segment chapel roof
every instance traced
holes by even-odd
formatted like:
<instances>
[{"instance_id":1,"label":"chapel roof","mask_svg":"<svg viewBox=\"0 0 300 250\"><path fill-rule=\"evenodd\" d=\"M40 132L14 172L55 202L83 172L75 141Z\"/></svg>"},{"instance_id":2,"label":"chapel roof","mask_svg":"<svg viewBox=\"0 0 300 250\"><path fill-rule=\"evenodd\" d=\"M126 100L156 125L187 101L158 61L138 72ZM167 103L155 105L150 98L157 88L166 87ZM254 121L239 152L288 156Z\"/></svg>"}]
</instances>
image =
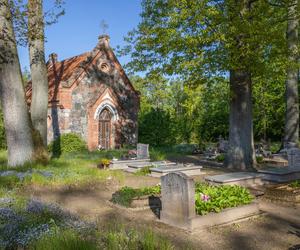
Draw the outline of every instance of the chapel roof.
<instances>
[{"instance_id":1,"label":"chapel roof","mask_svg":"<svg viewBox=\"0 0 300 250\"><path fill-rule=\"evenodd\" d=\"M125 83L129 84L130 87L138 94L138 93L134 88L123 69L113 52L109 45L101 44L101 38L103 43L103 39L109 39L109 36L100 36L98 46L93 50L98 49L97 54L93 53L94 51L83 53L82 54L59 61L57 59L57 55L54 53L49 55L49 59L47 63L47 71L49 88L48 93L48 98L49 102L56 101L57 95L60 88L69 88L83 76L88 68L92 65L95 59L102 53L106 53L112 63L114 63ZM27 85L25 90L27 102L29 105L31 102L32 88L32 84L30 80Z\"/></svg>"}]
</instances>

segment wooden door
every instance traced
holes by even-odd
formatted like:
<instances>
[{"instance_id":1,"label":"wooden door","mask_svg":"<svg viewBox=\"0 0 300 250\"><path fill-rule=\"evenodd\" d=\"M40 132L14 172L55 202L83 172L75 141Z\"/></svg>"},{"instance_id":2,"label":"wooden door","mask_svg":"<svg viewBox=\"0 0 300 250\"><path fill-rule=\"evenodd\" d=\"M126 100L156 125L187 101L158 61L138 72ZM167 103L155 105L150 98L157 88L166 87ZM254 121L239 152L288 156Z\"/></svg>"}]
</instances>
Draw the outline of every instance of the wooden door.
<instances>
[{"instance_id":1,"label":"wooden door","mask_svg":"<svg viewBox=\"0 0 300 250\"><path fill-rule=\"evenodd\" d=\"M104 149L109 149L111 146L111 114L109 110L105 109L101 112L101 113L99 117L99 129L98 140L99 146Z\"/></svg>"}]
</instances>

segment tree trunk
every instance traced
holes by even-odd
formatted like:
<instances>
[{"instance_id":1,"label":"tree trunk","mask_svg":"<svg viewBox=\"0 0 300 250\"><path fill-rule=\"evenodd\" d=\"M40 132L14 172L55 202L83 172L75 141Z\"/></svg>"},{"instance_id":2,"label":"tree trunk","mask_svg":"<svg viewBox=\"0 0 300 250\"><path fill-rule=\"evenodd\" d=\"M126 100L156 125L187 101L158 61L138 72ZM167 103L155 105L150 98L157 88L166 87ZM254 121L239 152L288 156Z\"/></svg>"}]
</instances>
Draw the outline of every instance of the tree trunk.
<instances>
[{"instance_id":1,"label":"tree trunk","mask_svg":"<svg viewBox=\"0 0 300 250\"><path fill-rule=\"evenodd\" d=\"M27 106L25 100L25 95L22 80L19 60L17 52L15 36L12 23L12 17L9 5L8 0L0 0L0 85L1 101L4 117L4 121L8 151L8 166L19 166L32 159L33 149L33 143L32 139Z\"/></svg>"},{"instance_id":2,"label":"tree trunk","mask_svg":"<svg viewBox=\"0 0 300 250\"><path fill-rule=\"evenodd\" d=\"M30 64L32 83L32 91L31 114L31 118L34 129L39 132L43 141L44 146L47 146L47 125L48 103L48 83L47 70L45 62L44 43L44 26L43 15L42 0L28 0L28 32L29 48Z\"/></svg>"},{"instance_id":3,"label":"tree trunk","mask_svg":"<svg viewBox=\"0 0 300 250\"><path fill-rule=\"evenodd\" d=\"M288 16L287 33L288 59L288 63L286 83L286 107L285 126L284 143L284 147L288 147L288 144L297 145L299 137L299 108L298 85L298 76L299 72L298 61L298 31L299 27L298 12L298 0L293 0L288 3Z\"/></svg>"},{"instance_id":4,"label":"tree trunk","mask_svg":"<svg viewBox=\"0 0 300 250\"><path fill-rule=\"evenodd\" d=\"M229 148L226 157L225 162L225 166L229 168L244 170L253 168L253 164L255 164L255 158L253 134L252 111L252 89L251 74L244 70L232 70L230 73L230 110L229 133Z\"/></svg>"}]
</instances>

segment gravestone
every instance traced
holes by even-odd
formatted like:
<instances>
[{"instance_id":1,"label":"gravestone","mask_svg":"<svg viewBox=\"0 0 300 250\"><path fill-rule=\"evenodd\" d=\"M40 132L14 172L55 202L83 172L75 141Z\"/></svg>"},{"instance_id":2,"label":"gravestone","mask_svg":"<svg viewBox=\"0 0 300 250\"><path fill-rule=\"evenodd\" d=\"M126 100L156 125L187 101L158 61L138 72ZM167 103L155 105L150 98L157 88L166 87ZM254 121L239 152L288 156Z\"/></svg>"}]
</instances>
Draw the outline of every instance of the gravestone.
<instances>
[{"instance_id":1,"label":"gravestone","mask_svg":"<svg viewBox=\"0 0 300 250\"><path fill-rule=\"evenodd\" d=\"M292 148L287 150L288 160L288 168L291 169L299 169L300 171L300 149L298 148Z\"/></svg>"},{"instance_id":2,"label":"gravestone","mask_svg":"<svg viewBox=\"0 0 300 250\"><path fill-rule=\"evenodd\" d=\"M139 144L141 143L137 144L137 159L145 159L149 158L149 144Z\"/></svg>"},{"instance_id":3,"label":"gravestone","mask_svg":"<svg viewBox=\"0 0 300 250\"><path fill-rule=\"evenodd\" d=\"M228 150L229 145L228 141L223 139L221 135L219 138L218 149L218 151L221 153L226 153Z\"/></svg>"},{"instance_id":4,"label":"gravestone","mask_svg":"<svg viewBox=\"0 0 300 250\"><path fill-rule=\"evenodd\" d=\"M170 173L166 175L161 177L161 187L162 203L161 220L164 222L178 227L189 228L190 223L191 219L195 217L195 191L194 182L192 178L184 174L179 172L180 173Z\"/></svg>"}]
</instances>

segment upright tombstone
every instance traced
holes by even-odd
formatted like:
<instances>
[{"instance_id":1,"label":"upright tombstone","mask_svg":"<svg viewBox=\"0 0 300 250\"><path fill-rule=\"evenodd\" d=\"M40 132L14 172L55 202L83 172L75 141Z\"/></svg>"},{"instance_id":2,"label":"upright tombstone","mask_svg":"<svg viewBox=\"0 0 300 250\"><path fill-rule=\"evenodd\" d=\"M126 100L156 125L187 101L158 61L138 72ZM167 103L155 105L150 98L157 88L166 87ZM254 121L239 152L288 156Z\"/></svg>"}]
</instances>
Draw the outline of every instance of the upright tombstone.
<instances>
[{"instance_id":1,"label":"upright tombstone","mask_svg":"<svg viewBox=\"0 0 300 250\"><path fill-rule=\"evenodd\" d=\"M291 148L287 150L288 160L288 169L295 170L300 170L300 149L298 148Z\"/></svg>"},{"instance_id":2,"label":"upright tombstone","mask_svg":"<svg viewBox=\"0 0 300 250\"><path fill-rule=\"evenodd\" d=\"M161 191L162 199L161 197L162 205L162 209L160 218L163 222L179 227L186 228L190 228L191 219L195 217L195 188L193 179L182 173L177 172L175 173L170 173L166 175L161 177Z\"/></svg>"},{"instance_id":3,"label":"upright tombstone","mask_svg":"<svg viewBox=\"0 0 300 250\"><path fill-rule=\"evenodd\" d=\"M229 145L228 141L223 139L221 135L219 138L218 149L218 151L221 153L226 153L228 150Z\"/></svg>"},{"instance_id":4,"label":"upright tombstone","mask_svg":"<svg viewBox=\"0 0 300 250\"><path fill-rule=\"evenodd\" d=\"M140 159L148 159L149 157L149 144L139 144L141 143L137 144L137 158Z\"/></svg>"}]
</instances>

